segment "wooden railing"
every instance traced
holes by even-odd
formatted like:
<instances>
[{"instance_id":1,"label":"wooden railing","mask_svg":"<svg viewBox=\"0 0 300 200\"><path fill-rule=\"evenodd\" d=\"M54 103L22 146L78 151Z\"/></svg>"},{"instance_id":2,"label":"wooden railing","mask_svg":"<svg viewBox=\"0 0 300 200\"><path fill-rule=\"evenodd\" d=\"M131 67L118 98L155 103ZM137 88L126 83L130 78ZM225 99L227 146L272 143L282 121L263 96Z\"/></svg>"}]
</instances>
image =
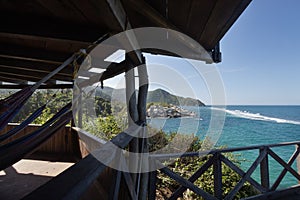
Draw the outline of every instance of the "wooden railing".
<instances>
[{"instance_id":1,"label":"wooden railing","mask_svg":"<svg viewBox=\"0 0 300 200\"><path fill-rule=\"evenodd\" d=\"M198 195L206 199L223 199L228 200L233 199L242 187L245 182L249 182L261 195L259 196L275 193L278 187L287 173L288 172L300 181L300 174L292 168L292 165L298 156L300 151L300 141L296 142L283 143L279 144L264 145L236 148L231 148L202 152L198 152L186 153L182 155L176 154L156 155L152 156L152 159L161 159L181 157L193 157L197 156L210 155L208 160L187 180L182 177L167 167L160 169L160 171L177 182L181 186L167 199L174 200L182 196L184 191L188 188ZM258 156L247 171L244 171L233 162L223 155L230 152L248 151L249 150L258 150ZM230 192L225 196L222 190L222 165L226 165L239 175L242 176L240 180ZM214 194L211 194L196 186L194 182L212 166L213 167L214 187ZM271 149L275 147L292 146L290 145L295 145L296 149L287 162L286 162ZM281 165L283 169L273 184L270 186L270 178L269 171L273 169L269 169L269 158L272 158ZM155 199L156 185L157 176L152 176L152 182L150 190L149 199ZM260 183L251 178L252 173L260 166Z\"/></svg>"},{"instance_id":2,"label":"wooden railing","mask_svg":"<svg viewBox=\"0 0 300 200\"><path fill-rule=\"evenodd\" d=\"M185 190L189 189L204 199L224 199L229 200L234 198L245 182L249 182L261 195L267 195L272 194L276 197L278 193L277 189L287 172L289 172L300 181L300 176L291 166L298 156L300 151L300 141L286 143L235 148L219 149L210 151L196 152L191 152L183 154L165 154L151 155L149 159L151 163L162 165L159 160L167 158L192 157L201 156L207 156L210 158L191 176L187 180L166 166L158 170L179 183L180 187L172 193L169 199L176 199L181 196ZM108 197L107 199L137 199L136 184L128 172L117 171L108 167L97 159L94 154L90 154L61 174L53 179L49 182L24 198L28 200L43 197L43 199L88 199L87 194L92 186L97 184L98 193L96 196L101 199ZM258 150L258 156L247 171L244 171L232 161L227 158L225 154L231 152L249 151L250 150ZM100 160L106 159L117 162L121 165L127 166L123 152L114 148L111 144L107 143L98 149L96 154L102 158ZM226 165L242 177L231 191L224 197L222 189L222 165ZM193 183L211 167L213 168L214 184L214 192L212 195ZM121 133L110 141L121 149L126 148L134 136L126 134L129 132L135 135L138 131L134 126ZM271 157L284 167L273 185L270 185L269 165L267 160ZM291 156L287 163L271 149L275 147L291 146L296 145L296 150ZM158 178L157 170L150 172L149 177L148 199L152 200L156 199L156 183ZM260 183L253 179L250 175L260 166ZM110 178L103 182L102 176L107 173L109 169Z\"/></svg>"}]
</instances>

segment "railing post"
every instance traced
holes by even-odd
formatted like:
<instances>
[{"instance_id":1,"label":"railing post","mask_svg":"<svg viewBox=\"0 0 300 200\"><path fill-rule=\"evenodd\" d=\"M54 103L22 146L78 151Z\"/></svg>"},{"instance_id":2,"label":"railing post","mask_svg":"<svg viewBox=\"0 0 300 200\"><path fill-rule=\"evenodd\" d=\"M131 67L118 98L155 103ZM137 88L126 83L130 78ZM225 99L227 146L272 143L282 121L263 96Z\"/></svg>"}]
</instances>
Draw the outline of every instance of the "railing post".
<instances>
[{"instance_id":1,"label":"railing post","mask_svg":"<svg viewBox=\"0 0 300 200\"><path fill-rule=\"evenodd\" d=\"M218 199L222 199L222 168L221 164L220 153L216 153L215 156L213 166L214 182L214 193L216 198Z\"/></svg>"},{"instance_id":2,"label":"railing post","mask_svg":"<svg viewBox=\"0 0 300 200\"><path fill-rule=\"evenodd\" d=\"M267 191L268 191L270 187L269 174L268 156L268 155L267 153L266 155L263 159L260 164L261 183L261 184L266 190ZM261 154L267 151L268 147L264 147L259 149L259 153Z\"/></svg>"},{"instance_id":3,"label":"railing post","mask_svg":"<svg viewBox=\"0 0 300 200\"><path fill-rule=\"evenodd\" d=\"M300 155L299 153L296 159L297 167L297 171L299 175L300 173ZM296 149L296 150L300 148L300 145L298 144L295 145ZM299 185L300 184L300 180L298 180Z\"/></svg>"},{"instance_id":4,"label":"railing post","mask_svg":"<svg viewBox=\"0 0 300 200\"><path fill-rule=\"evenodd\" d=\"M157 172L156 170L151 172L150 171L149 185L148 200L155 200L156 198L156 186L157 176Z\"/></svg>"}]
</instances>

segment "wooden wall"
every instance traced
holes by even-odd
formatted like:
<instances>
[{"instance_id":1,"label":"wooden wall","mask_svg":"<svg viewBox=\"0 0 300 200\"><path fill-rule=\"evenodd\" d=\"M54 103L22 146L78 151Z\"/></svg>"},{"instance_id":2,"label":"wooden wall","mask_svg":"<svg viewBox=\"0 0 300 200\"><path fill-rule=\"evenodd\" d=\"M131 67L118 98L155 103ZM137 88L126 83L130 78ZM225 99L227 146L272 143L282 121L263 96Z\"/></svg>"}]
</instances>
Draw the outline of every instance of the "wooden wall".
<instances>
[{"instance_id":1,"label":"wooden wall","mask_svg":"<svg viewBox=\"0 0 300 200\"><path fill-rule=\"evenodd\" d=\"M72 159L76 158L80 159L81 157L80 151L79 148L78 136L76 131L72 130L71 127L67 126L62 128L43 144L39 147L36 150L30 157L36 157L40 158L42 154L46 156L44 157L50 157L55 160L56 156L59 160L72 157ZM41 126L39 125L30 125L27 127L18 134L8 139L1 144L3 144L7 143L28 134L36 130ZM10 124L6 127L1 131L0 130L0 135L7 132L9 130L18 125L16 124Z\"/></svg>"}]
</instances>

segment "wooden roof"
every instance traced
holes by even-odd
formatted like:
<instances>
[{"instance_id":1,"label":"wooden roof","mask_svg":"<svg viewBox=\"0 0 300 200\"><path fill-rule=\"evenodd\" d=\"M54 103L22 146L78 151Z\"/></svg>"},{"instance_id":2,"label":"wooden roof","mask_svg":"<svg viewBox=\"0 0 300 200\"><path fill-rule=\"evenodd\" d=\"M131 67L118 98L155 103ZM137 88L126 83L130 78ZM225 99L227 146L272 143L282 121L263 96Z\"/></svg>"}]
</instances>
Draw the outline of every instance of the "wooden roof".
<instances>
[{"instance_id":1,"label":"wooden roof","mask_svg":"<svg viewBox=\"0 0 300 200\"><path fill-rule=\"evenodd\" d=\"M220 40L252 0L130 0L18 0L0 0L0 18L1 22L0 31L0 82L8 82L21 84L25 84L29 81L37 81L61 64L62 62L79 49L85 48L102 36L107 33L111 34L122 32L129 24L131 28L154 26L175 29L191 37L198 42L208 51L214 51ZM73 71L73 67L69 66L53 77L47 84L52 86L56 80L65 81L72 81ZM158 51L153 53L164 53Z\"/></svg>"}]
</instances>

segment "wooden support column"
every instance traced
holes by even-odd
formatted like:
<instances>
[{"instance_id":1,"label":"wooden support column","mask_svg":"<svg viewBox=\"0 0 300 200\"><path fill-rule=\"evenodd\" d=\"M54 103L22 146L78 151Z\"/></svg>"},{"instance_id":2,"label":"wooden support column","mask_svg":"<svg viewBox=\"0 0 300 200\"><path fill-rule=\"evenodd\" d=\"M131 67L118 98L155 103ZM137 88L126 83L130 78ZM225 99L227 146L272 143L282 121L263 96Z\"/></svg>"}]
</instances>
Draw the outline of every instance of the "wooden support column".
<instances>
[{"instance_id":1,"label":"wooden support column","mask_svg":"<svg viewBox=\"0 0 300 200\"><path fill-rule=\"evenodd\" d=\"M299 153L296 159L297 167L297 171L299 175L300 173L300 155ZM299 150L300 146L299 144L296 144L295 148L296 146L296 150ZM299 185L300 184L300 180L298 180Z\"/></svg>"},{"instance_id":2,"label":"wooden support column","mask_svg":"<svg viewBox=\"0 0 300 200\"><path fill-rule=\"evenodd\" d=\"M77 104L78 114L77 118L78 116L78 127L81 128L82 128L83 123L82 118L83 113L82 108L82 89L80 88Z\"/></svg>"},{"instance_id":3,"label":"wooden support column","mask_svg":"<svg viewBox=\"0 0 300 200\"><path fill-rule=\"evenodd\" d=\"M143 83L148 82L148 78L147 74L146 67L142 67L142 68L138 70L140 78L139 79L140 86L139 89L139 100L137 108L138 110L137 116L137 120L141 122L146 122L146 101L148 86L148 84L141 84ZM125 31L126 30L130 30L132 26L123 6L121 0L106 0L111 10L118 22L121 29ZM128 55L135 66L144 65L145 61L140 50L139 45L137 39L134 34L135 33L130 34L126 33L127 38L129 43L135 50L131 52L128 52ZM133 179L137 184L138 199L147 199L148 178L148 174L144 175L138 174L137 180ZM133 139L129 147L133 152L143 152L147 146L147 140L139 140ZM134 83L134 78L128 77L128 85L129 83L132 87ZM128 112L132 114L131 118L135 117L136 109L135 109ZM134 98L135 95L131 95L130 100ZM134 104L130 102L128 106L132 105ZM146 134L145 130L142 134ZM144 165L144 163L138 163L140 164ZM129 88L128 90L128 91L133 88Z\"/></svg>"},{"instance_id":4,"label":"wooden support column","mask_svg":"<svg viewBox=\"0 0 300 200\"><path fill-rule=\"evenodd\" d=\"M148 84L149 86L147 69L145 59L142 55L142 65L138 66L139 83L138 104L137 108L138 106L139 121L143 123L143 127L141 135L143 137L139 139L140 152L142 153L148 153L149 152L147 135L146 118L146 106L147 102L148 86ZM148 191L149 173L141 173L140 186L139 195L139 199L144 199L146 200L148 195ZM144 154L144 155L141 161L141 165L148 171L149 169L149 160L145 155L147 154Z\"/></svg>"},{"instance_id":5,"label":"wooden support column","mask_svg":"<svg viewBox=\"0 0 300 200\"><path fill-rule=\"evenodd\" d=\"M219 153L216 153L214 159L213 167L214 179L214 194L217 199L222 199L222 169L220 155Z\"/></svg>"},{"instance_id":6,"label":"wooden support column","mask_svg":"<svg viewBox=\"0 0 300 200\"><path fill-rule=\"evenodd\" d=\"M138 115L136 99L135 84L135 79L134 70L132 67L129 71L125 72L126 92L127 111L128 113L128 125L129 127L134 126L136 121L138 121ZM133 138L131 142L129 144L129 151L132 152L138 152L139 147L138 144L138 140L137 138ZM135 171L137 170L138 166L138 164L135 158L129 158L130 160L129 164L129 168L134 170ZM131 176L133 180L133 182L136 186L137 177L137 173L132 173ZM128 59L128 57L125 58Z\"/></svg>"},{"instance_id":7,"label":"wooden support column","mask_svg":"<svg viewBox=\"0 0 300 200\"><path fill-rule=\"evenodd\" d=\"M268 157L268 153L263 159L260 164L261 181L262 186L267 190L265 191L268 191L270 187L269 176L269 172ZM265 151L267 151L266 147L263 148L259 150L260 154L261 154Z\"/></svg>"}]
</instances>

